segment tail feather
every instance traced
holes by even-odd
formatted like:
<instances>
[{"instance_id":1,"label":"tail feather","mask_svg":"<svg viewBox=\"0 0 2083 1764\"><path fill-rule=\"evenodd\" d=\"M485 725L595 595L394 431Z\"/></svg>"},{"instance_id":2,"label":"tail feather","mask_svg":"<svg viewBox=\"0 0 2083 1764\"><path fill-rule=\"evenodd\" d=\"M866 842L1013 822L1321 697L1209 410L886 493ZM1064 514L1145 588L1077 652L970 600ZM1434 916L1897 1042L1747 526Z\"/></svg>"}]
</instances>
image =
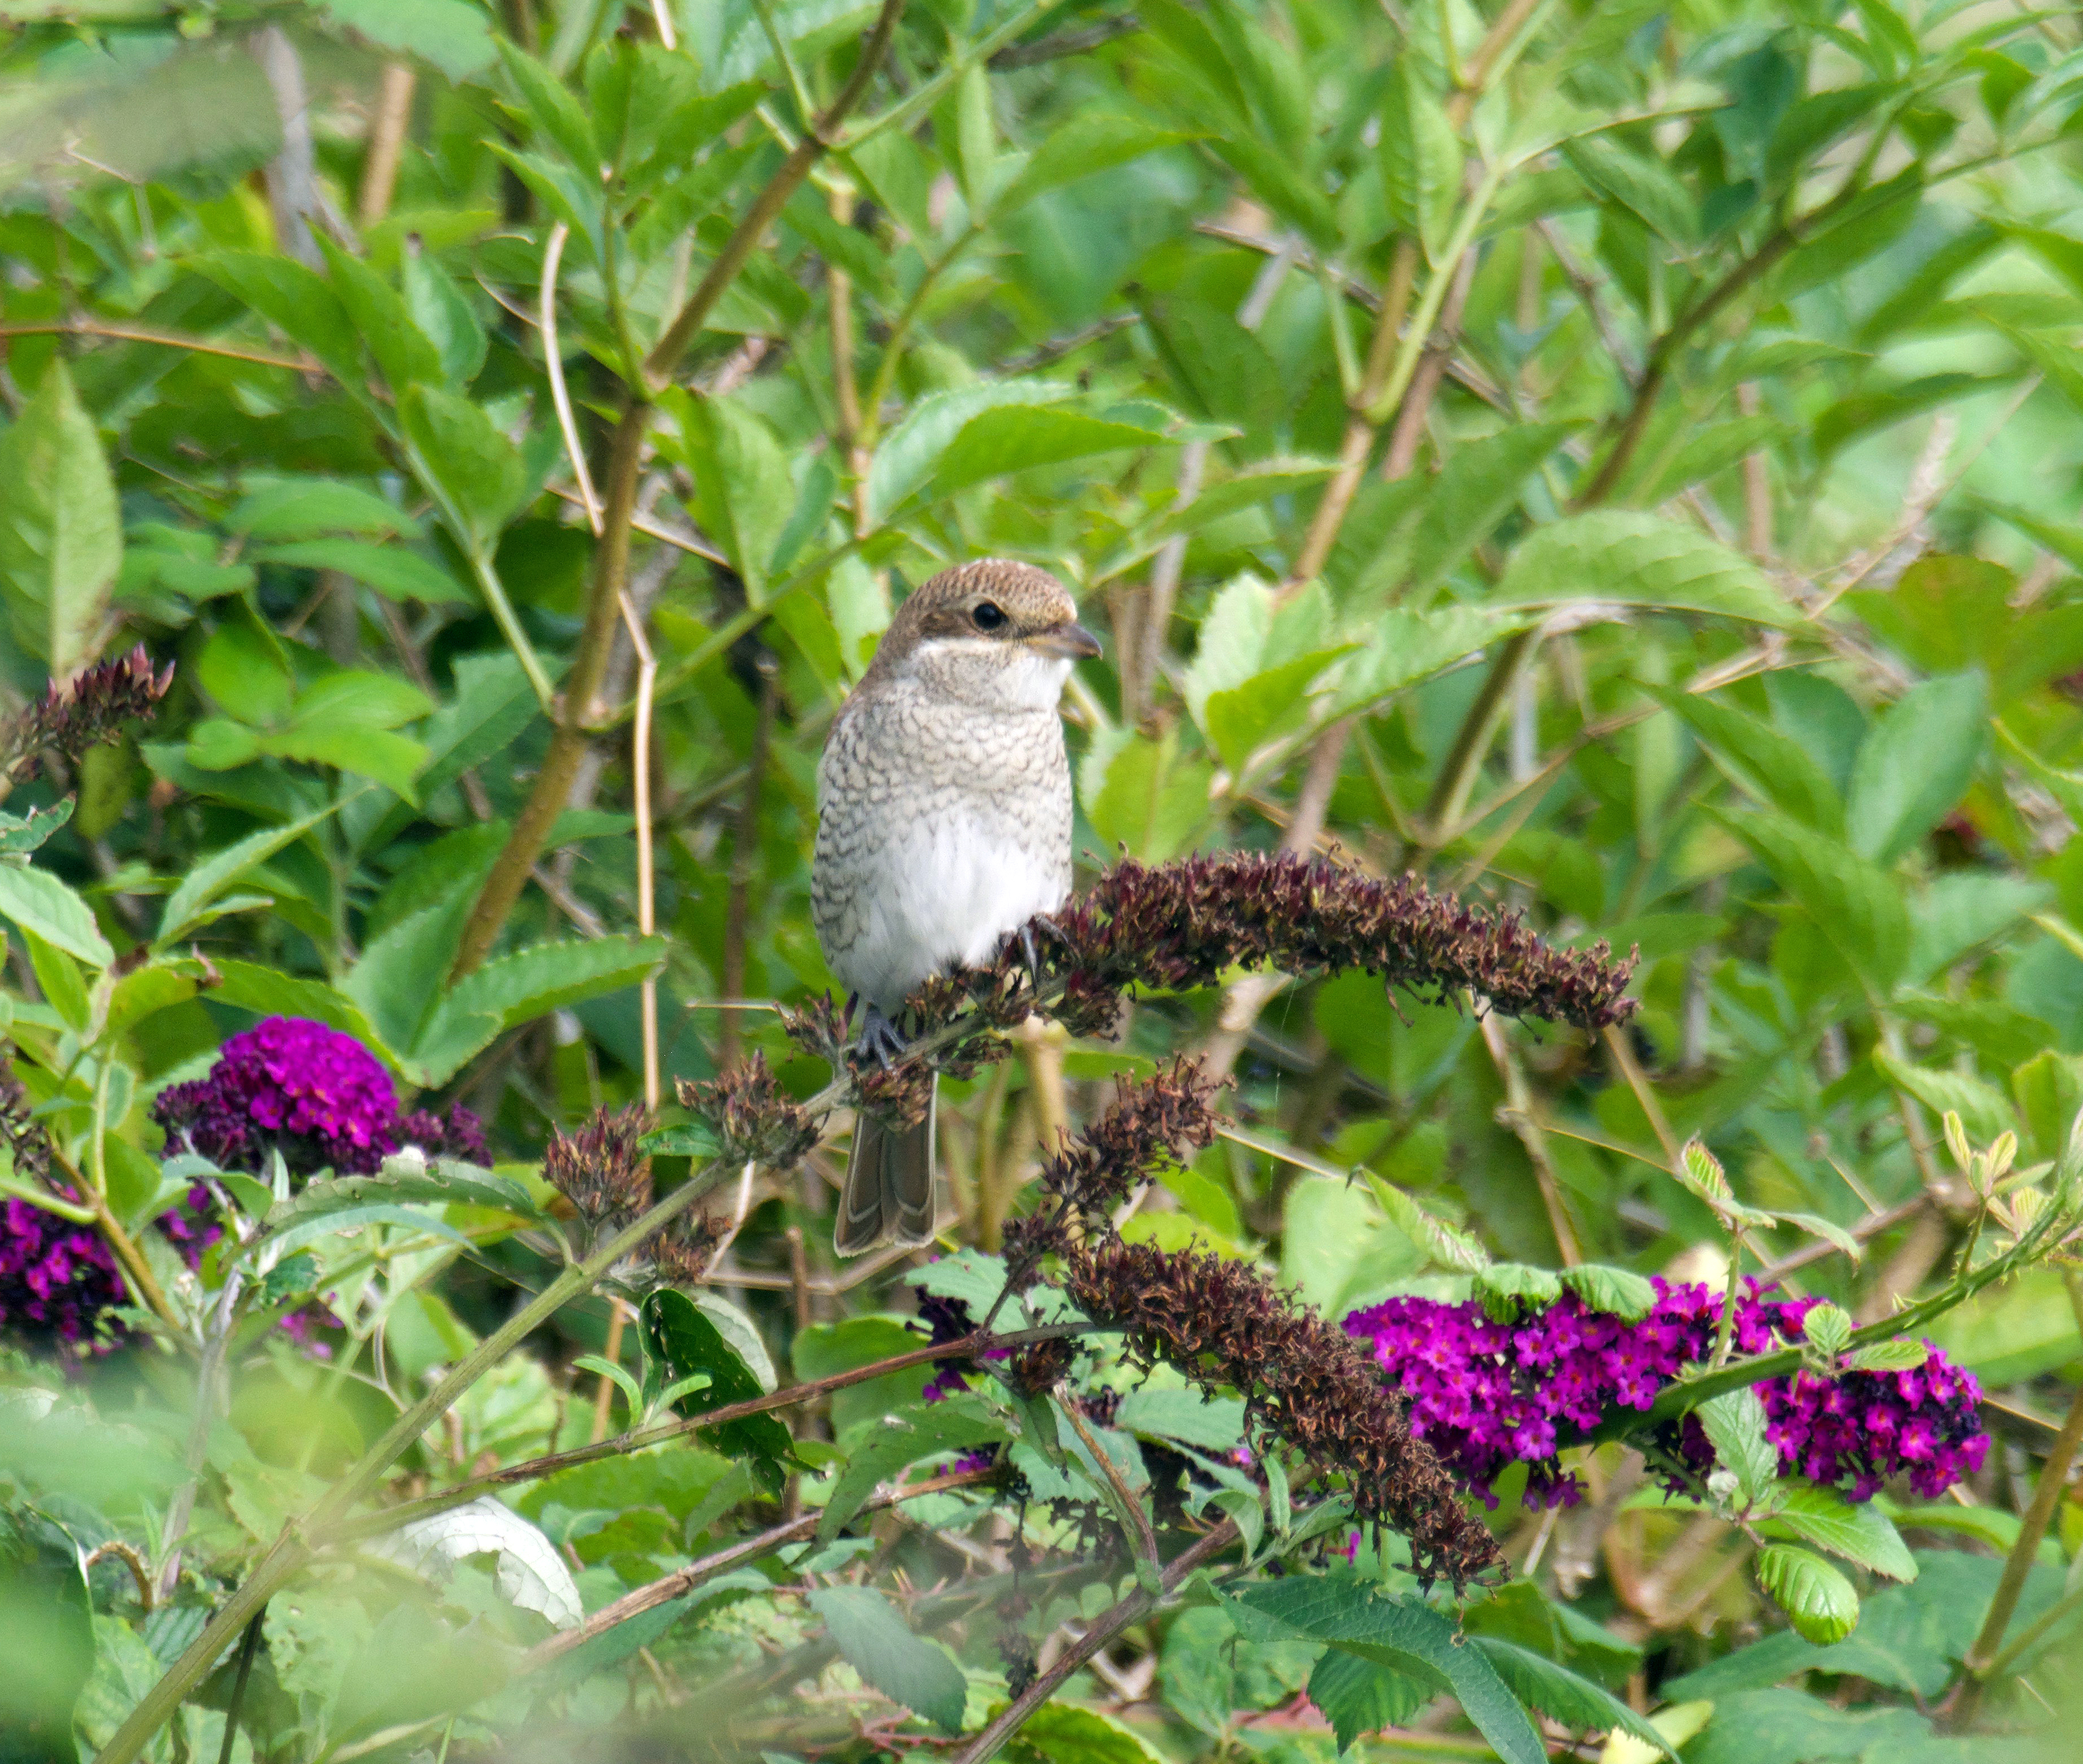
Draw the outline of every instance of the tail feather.
<instances>
[{"instance_id":1,"label":"tail feather","mask_svg":"<svg viewBox=\"0 0 2083 1764\"><path fill-rule=\"evenodd\" d=\"M925 1119L912 1127L892 1130L864 1112L857 1116L834 1234L834 1250L842 1256L857 1255L888 1240L912 1248L932 1240L936 1213L936 1140L937 1079Z\"/></svg>"}]
</instances>

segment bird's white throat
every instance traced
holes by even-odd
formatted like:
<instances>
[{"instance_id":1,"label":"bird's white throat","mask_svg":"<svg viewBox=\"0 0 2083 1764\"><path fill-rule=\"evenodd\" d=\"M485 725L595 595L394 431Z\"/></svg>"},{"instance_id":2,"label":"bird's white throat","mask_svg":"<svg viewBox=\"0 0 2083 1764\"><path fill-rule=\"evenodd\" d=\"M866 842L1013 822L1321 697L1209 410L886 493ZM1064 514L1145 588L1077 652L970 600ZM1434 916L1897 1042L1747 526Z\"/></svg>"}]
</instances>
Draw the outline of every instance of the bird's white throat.
<instances>
[{"instance_id":1,"label":"bird's white throat","mask_svg":"<svg viewBox=\"0 0 2083 1764\"><path fill-rule=\"evenodd\" d=\"M1074 665L1070 658L1043 655L1016 643L972 637L935 637L919 643L906 669L935 687L979 707L999 710L1054 709Z\"/></svg>"}]
</instances>

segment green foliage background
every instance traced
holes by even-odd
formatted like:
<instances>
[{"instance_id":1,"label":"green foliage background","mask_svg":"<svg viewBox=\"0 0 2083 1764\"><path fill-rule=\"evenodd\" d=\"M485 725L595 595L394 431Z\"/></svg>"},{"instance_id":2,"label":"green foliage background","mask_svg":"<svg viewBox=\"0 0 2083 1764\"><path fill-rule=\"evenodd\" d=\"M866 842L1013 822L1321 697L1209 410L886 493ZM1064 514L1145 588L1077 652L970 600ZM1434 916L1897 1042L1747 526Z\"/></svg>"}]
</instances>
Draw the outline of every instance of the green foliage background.
<instances>
[{"instance_id":1,"label":"green foliage background","mask_svg":"<svg viewBox=\"0 0 2083 1764\"><path fill-rule=\"evenodd\" d=\"M72 1379L8 1363L0 1547L17 1566L5 1633L40 1633L86 1757L200 1631L205 1610L446 1367L556 1271L530 1231L551 1129L642 1098L647 975L668 1088L760 1050L799 1095L827 1074L720 998L795 1002L830 985L807 915L813 770L896 598L947 564L1006 553L1055 569L1110 636L1067 700L1087 872L1226 845L1334 847L1520 910L1555 940L1639 947L1639 1026L1600 1043L1466 1012L1401 1009L1363 976L1137 1002L1123 1040L1063 1045L944 1086L951 1242L994 1250L1045 1138L1174 1049L1235 1067L1237 1131L1154 1189L1126 1229L1263 1259L1309 1304L1467 1290L1397 1196L1502 1258L1719 1279L1721 1220L1672 1172L1698 1136L1743 1203L1809 1221L1751 1232L1745 1265L1835 1299L1864 1321L1948 1278L1980 1210L1939 1129L2043 1170L2083 1102L2083 74L2073 16L2008 5L919 0L830 127L876 9L849 0L0 0L0 595L6 691L26 699L141 641L180 672L158 719L9 812L77 794L32 867L0 868L16 1069L133 1231L164 1205L156 1089L259 1014L315 1017L377 1050L401 1085L486 1116L503 1173L524 1185L312 1238L348 1338L328 1367L255 1328L233 1341L177 1600L146 1614L117 1551L156 1567L184 1484L192 1354L137 1347ZM970 1620L1004 1595L1004 1544L953 1494L915 1524L746 1570L531 1681L509 1677L559 1577L593 1609L775 1517L742 1467L692 1449L611 1459L516 1495L556 1574L509 1541L404 1597L379 1570L317 1570L273 1614L256 1689L271 1756L868 1749L902 1715L975 1729L1004 1692L988 1629ZM1996 1731L2074 1707L2073 1632L2058 1618L1963 1712L1957 1665L1979 1630L2057 1418L2072 1399L2078 1314L2057 1267L1977 1297L1933 1327L2006 1406L1971 1499L1896 1512L1925 1571L1882 1588L1852 1639L1825 1648L1778 1627L1746 1567L1756 1539L1630 1483L1612 1449L1560 1519L1493 1516L1516 1563L1468 1629L1515 1650L1498 1669L1551 1734L1606 1731L1612 1697L1666 1712L1686 1761L1984 1756ZM1269 1591L1139 1623L1016 1743L1063 1764L1219 1751L1327 1756L1335 1741L1296 1712L1326 1640ZM828 1147L801 1181L759 1178L717 1287L746 1364L821 1377L903 1350L901 1268L831 1267ZM598 1295L568 1305L412 1446L391 1491L422 1495L591 1432ZM1483 1755L1439 1678L1369 1679L1359 1745L1380 1755ZM843 1392L792 1417L804 1465L855 1450L923 1371ZM2012 1635L2056 1605L2083 1527L2064 1502L2020 1602ZM184 1759L221 1743L230 1666L220 1667L150 1755ZM1037 1637L1113 1602L1118 1587L1042 1576ZM642 918L632 738L650 746L655 933ZM555 408L543 319L551 313L587 488ZM621 601L656 658L647 703Z\"/></svg>"}]
</instances>

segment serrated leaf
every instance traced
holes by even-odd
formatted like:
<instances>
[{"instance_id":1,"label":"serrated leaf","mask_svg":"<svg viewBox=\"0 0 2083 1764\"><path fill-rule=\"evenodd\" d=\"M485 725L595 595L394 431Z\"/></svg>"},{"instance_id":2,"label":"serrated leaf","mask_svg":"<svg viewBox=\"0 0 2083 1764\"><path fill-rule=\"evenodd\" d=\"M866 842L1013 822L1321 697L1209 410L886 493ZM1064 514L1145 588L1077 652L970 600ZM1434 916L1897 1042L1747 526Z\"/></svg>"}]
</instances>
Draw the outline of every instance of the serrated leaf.
<instances>
[{"instance_id":1,"label":"serrated leaf","mask_svg":"<svg viewBox=\"0 0 2083 1764\"><path fill-rule=\"evenodd\" d=\"M1530 1720L1485 1654L1466 1644L1451 1622L1415 1599L1390 1600L1356 1580L1297 1574L1225 1601L1224 1607L1246 1640L1274 1640L1299 1634L1451 1691L1498 1756L1507 1764L1544 1764L1546 1753Z\"/></svg>"},{"instance_id":2,"label":"serrated leaf","mask_svg":"<svg viewBox=\"0 0 2083 1764\"><path fill-rule=\"evenodd\" d=\"M920 489L932 477L945 453L968 423L986 411L1003 406L1045 406L1058 404L1074 396L1075 387L1067 383L1012 380L989 382L930 394L922 399L878 446L869 471L867 501L870 518L879 522Z\"/></svg>"},{"instance_id":3,"label":"serrated leaf","mask_svg":"<svg viewBox=\"0 0 2083 1764\"><path fill-rule=\"evenodd\" d=\"M2001 1091L1971 1072L1916 1065L1877 1043L1871 1054L1874 1065L1890 1085L1905 1092L1941 1116L1950 1111L1958 1115L1976 1141L1985 1144L2016 1125L2013 1110Z\"/></svg>"},{"instance_id":4,"label":"serrated leaf","mask_svg":"<svg viewBox=\"0 0 2083 1764\"><path fill-rule=\"evenodd\" d=\"M1519 1700L1574 1732L1612 1732L1630 1734L1675 1763L1679 1755L1667 1740L1642 1716L1595 1682L1532 1650L1499 1637L1478 1635L1470 1643L1482 1652Z\"/></svg>"},{"instance_id":5,"label":"serrated leaf","mask_svg":"<svg viewBox=\"0 0 2083 1764\"><path fill-rule=\"evenodd\" d=\"M483 965L443 996L414 1042L412 1051L427 1072L428 1084L442 1083L503 1030L586 999L621 990L656 973L665 952L663 939L612 936L585 941L539 945Z\"/></svg>"},{"instance_id":6,"label":"serrated leaf","mask_svg":"<svg viewBox=\"0 0 2083 1764\"><path fill-rule=\"evenodd\" d=\"M979 1250L965 1250L941 1256L904 1274L905 1281L927 1292L963 1301L978 1321L988 1313L1005 1286L1006 1266L1003 1258Z\"/></svg>"},{"instance_id":7,"label":"serrated leaf","mask_svg":"<svg viewBox=\"0 0 2083 1764\"><path fill-rule=\"evenodd\" d=\"M1552 1304L1561 1297L1563 1289L1561 1278L1555 1271L1525 1264L1490 1263L1476 1272L1473 1278L1473 1294L1492 1319L1505 1322L1517 1318L1523 1309L1537 1309Z\"/></svg>"},{"instance_id":8,"label":"serrated leaf","mask_svg":"<svg viewBox=\"0 0 2083 1764\"><path fill-rule=\"evenodd\" d=\"M1869 1570L1901 1582L1914 1581L1918 1574L1917 1563L1891 1520L1871 1502L1852 1504L1835 1490L1796 1481L1785 1487L1783 1501L1759 1529L1768 1537L1795 1538L1843 1557Z\"/></svg>"},{"instance_id":9,"label":"serrated leaf","mask_svg":"<svg viewBox=\"0 0 2083 1764\"><path fill-rule=\"evenodd\" d=\"M1842 837L1845 811L1834 785L1809 751L1786 731L1711 698L1649 685L1645 689L1688 724L1718 767L1730 780L1762 804L1775 808L1820 834Z\"/></svg>"},{"instance_id":10,"label":"serrated leaf","mask_svg":"<svg viewBox=\"0 0 2083 1764\"><path fill-rule=\"evenodd\" d=\"M1634 1322L1646 1317L1656 1304L1655 1288L1647 1278L1622 1268L1597 1263L1585 1263L1560 1271L1559 1277L1564 1287L1577 1294L1588 1309Z\"/></svg>"},{"instance_id":11,"label":"serrated leaf","mask_svg":"<svg viewBox=\"0 0 2083 1764\"><path fill-rule=\"evenodd\" d=\"M376 1174L343 1175L311 1182L289 1202L268 1210L267 1220L271 1228L374 1203L461 1204L502 1210L532 1220L540 1212L518 1182L450 1158L431 1160L397 1154L386 1159L382 1168Z\"/></svg>"},{"instance_id":12,"label":"serrated leaf","mask_svg":"<svg viewBox=\"0 0 2083 1764\"><path fill-rule=\"evenodd\" d=\"M1463 180L1464 155L1460 141L1417 54L1401 55L1386 86L1380 122L1379 162L1384 197L1392 222L1398 231L1418 238L1429 260L1436 263L1450 234Z\"/></svg>"},{"instance_id":13,"label":"serrated leaf","mask_svg":"<svg viewBox=\"0 0 2083 1764\"><path fill-rule=\"evenodd\" d=\"M867 1683L891 1699L932 1721L949 1733L961 1732L967 1683L961 1669L939 1646L914 1635L894 1607L879 1593L864 1586L822 1587L807 1594L806 1603L823 1619L834 1645Z\"/></svg>"},{"instance_id":14,"label":"serrated leaf","mask_svg":"<svg viewBox=\"0 0 2083 1764\"><path fill-rule=\"evenodd\" d=\"M80 404L70 370L61 357L50 361L32 397L0 442L0 586L16 641L41 662L54 680L63 681L94 659L108 636L109 602L123 556L122 526L116 488L94 419Z\"/></svg>"},{"instance_id":15,"label":"serrated leaf","mask_svg":"<svg viewBox=\"0 0 2083 1764\"><path fill-rule=\"evenodd\" d=\"M1332 1723L1335 1740L1341 1753L1349 1751L1357 1739L1388 1727L1403 1724L1435 1695L1435 1683L1333 1648L1326 1649L1311 1673L1307 1688L1310 1703Z\"/></svg>"},{"instance_id":16,"label":"serrated leaf","mask_svg":"<svg viewBox=\"0 0 2083 1764\"><path fill-rule=\"evenodd\" d=\"M1832 1302L1823 1301L1812 1305L1803 1318L1803 1337L1823 1354L1832 1357L1842 1352L1849 1343L1854 1325L1850 1313Z\"/></svg>"},{"instance_id":17,"label":"serrated leaf","mask_svg":"<svg viewBox=\"0 0 2083 1764\"><path fill-rule=\"evenodd\" d=\"M1858 1349L1844 1362L1849 1370L1874 1373L1897 1373L1919 1369L1929 1360L1931 1351L1928 1343L1908 1339L1899 1339L1873 1343Z\"/></svg>"},{"instance_id":18,"label":"serrated leaf","mask_svg":"<svg viewBox=\"0 0 2083 1764\"><path fill-rule=\"evenodd\" d=\"M1747 1387L1708 1400L1696 1410L1719 1463L1735 1475L1746 1504L1754 1505L1763 1499L1778 1476L1780 1454L1767 1436L1768 1419L1763 1402L1754 1388Z\"/></svg>"},{"instance_id":19,"label":"serrated leaf","mask_svg":"<svg viewBox=\"0 0 2083 1764\"><path fill-rule=\"evenodd\" d=\"M1845 831L1853 850L1883 866L1892 863L1925 836L1959 801L1972 778L1985 743L1988 710L1988 684L1979 670L1928 680L1914 687L1874 724L1860 747L1849 788Z\"/></svg>"},{"instance_id":20,"label":"serrated leaf","mask_svg":"<svg viewBox=\"0 0 2083 1764\"><path fill-rule=\"evenodd\" d=\"M1910 922L1902 890L1887 873L1838 842L1769 810L1727 814L1709 809L1708 812L1747 843L1779 886L1805 909L1853 968L1882 993L1890 990L1905 970L1910 948Z\"/></svg>"},{"instance_id":21,"label":"serrated leaf","mask_svg":"<svg viewBox=\"0 0 2083 1764\"><path fill-rule=\"evenodd\" d=\"M335 803L280 827L265 829L249 835L196 865L167 900L153 943L160 948L186 934L199 923L201 912L216 896L295 841L331 814L340 804Z\"/></svg>"},{"instance_id":22,"label":"serrated leaf","mask_svg":"<svg viewBox=\"0 0 2083 1764\"><path fill-rule=\"evenodd\" d=\"M497 1557L496 1584L501 1594L518 1606L539 1612L558 1629L574 1628L584 1619L583 1606L570 1572L552 1544L535 1526L488 1494L443 1512L412 1521L363 1548L420 1572L436 1563L456 1563L478 1555L490 1554Z\"/></svg>"},{"instance_id":23,"label":"serrated leaf","mask_svg":"<svg viewBox=\"0 0 2083 1764\"><path fill-rule=\"evenodd\" d=\"M1007 1438L1005 1430L978 1407L958 1398L906 1408L887 1416L856 1441L851 1455L833 1488L817 1533L820 1542L831 1542L882 1483L907 1466L924 1458Z\"/></svg>"},{"instance_id":24,"label":"serrated leaf","mask_svg":"<svg viewBox=\"0 0 2083 1764\"><path fill-rule=\"evenodd\" d=\"M1860 1604L1853 1585L1838 1569L1810 1551L1786 1544L1772 1543L1760 1550L1754 1566L1759 1584L1785 1614L1797 1632L1808 1641L1825 1646L1844 1640L1857 1627Z\"/></svg>"},{"instance_id":25,"label":"serrated leaf","mask_svg":"<svg viewBox=\"0 0 2083 1764\"><path fill-rule=\"evenodd\" d=\"M1651 610L1704 613L1772 626L1794 624L1800 616L1754 564L1693 527L1654 514L1619 510L1591 510L1537 527L1518 546L1489 606L1494 608L1559 607L1574 601L1607 602Z\"/></svg>"},{"instance_id":26,"label":"serrated leaf","mask_svg":"<svg viewBox=\"0 0 2083 1764\"><path fill-rule=\"evenodd\" d=\"M1373 1172L1367 1172L1370 1186L1390 1220L1439 1267L1460 1273L1477 1273L1489 1265L1490 1256L1477 1238L1432 1214L1408 1194Z\"/></svg>"},{"instance_id":27,"label":"serrated leaf","mask_svg":"<svg viewBox=\"0 0 2083 1764\"><path fill-rule=\"evenodd\" d=\"M114 960L114 951L99 930L87 903L57 877L48 871L23 865L0 864L0 916L54 947L98 970L107 968Z\"/></svg>"},{"instance_id":28,"label":"serrated leaf","mask_svg":"<svg viewBox=\"0 0 2083 1764\"><path fill-rule=\"evenodd\" d=\"M1244 1407L1240 1398L1210 1398L1197 1390L1143 1386L1122 1397L1113 1425L1122 1432L1185 1443L1217 1454L1231 1453L1244 1440Z\"/></svg>"}]
</instances>

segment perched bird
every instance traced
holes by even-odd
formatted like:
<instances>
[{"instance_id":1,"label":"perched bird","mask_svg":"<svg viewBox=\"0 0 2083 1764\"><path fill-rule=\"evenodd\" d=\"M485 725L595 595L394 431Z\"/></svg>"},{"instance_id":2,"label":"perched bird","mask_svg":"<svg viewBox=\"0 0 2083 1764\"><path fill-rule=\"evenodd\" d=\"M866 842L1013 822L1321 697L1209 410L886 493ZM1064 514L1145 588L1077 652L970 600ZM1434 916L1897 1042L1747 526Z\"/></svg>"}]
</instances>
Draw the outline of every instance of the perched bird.
<instances>
[{"instance_id":1,"label":"perched bird","mask_svg":"<svg viewBox=\"0 0 2083 1764\"><path fill-rule=\"evenodd\" d=\"M819 766L812 895L814 926L830 970L866 1008L856 1057L888 1060L905 1045L894 1021L911 992L937 971L991 957L1004 936L1063 903L1071 887L1072 795L1058 701L1074 662L1101 653L1063 586L1041 569L987 558L940 573L913 593L894 615L866 673L834 718ZM864 1112L856 1122L834 1239L840 1254L856 1254L889 1239L914 1246L931 1240L935 1212L934 1113L913 1128L889 1130Z\"/></svg>"}]
</instances>

